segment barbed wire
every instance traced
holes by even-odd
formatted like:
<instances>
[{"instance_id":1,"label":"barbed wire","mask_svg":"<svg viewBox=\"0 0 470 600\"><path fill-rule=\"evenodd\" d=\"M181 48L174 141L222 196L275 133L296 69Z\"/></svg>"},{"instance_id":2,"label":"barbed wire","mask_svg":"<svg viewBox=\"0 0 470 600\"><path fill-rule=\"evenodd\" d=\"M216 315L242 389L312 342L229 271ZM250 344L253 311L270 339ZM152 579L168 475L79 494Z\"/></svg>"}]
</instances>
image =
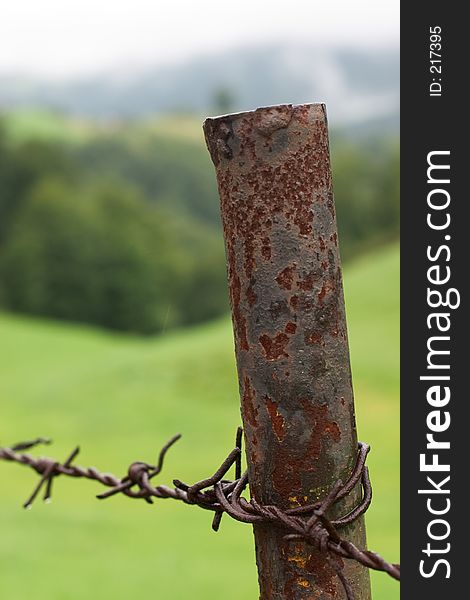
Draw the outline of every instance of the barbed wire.
<instances>
[{"instance_id":1,"label":"barbed wire","mask_svg":"<svg viewBox=\"0 0 470 600\"><path fill-rule=\"evenodd\" d=\"M268 523L285 531L284 539L290 541L304 541L323 554L337 575L345 591L347 600L355 600L352 588L343 571L343 559L353 560L370 569L384 572L395 579L400 580L400 566L387 561L372 551L359 549L351 542L341 537L338 530L351 523L366 512L372 500L372 491L366 459L370 448L366 443L359 442L355 466L346 482L338 481L324 498L308 505L283 510L273 505L262 505L253 498L248 500L242 496L249 484L247 470L242 474L241 460L242 452L242 428L237 429L235 447L212 476L190 485L177 479L173 481L174 487L159 485L153 486L150 481L161 472L167 452L180 438L180 434L174 436L162 447L155 465L139 461L132 463L124 477L120 478L108 473L103 473L92 467L84 467L72 464L81 449L77 446L62 463L52 458L34 456L24 452L39 445L52 443L48 438L40 438L6 447L0 447L0 459L17 463L30 467L40 475L40 479L23 506L29 509L44 487L44 501L50 502L54 480L59 476L91 479L111 489L97 495L97 499L105 499L118 494L152 503L155 498L160 499L170 498L214 512L212 527L216 532L219 528L224 513L237 521L254 524ZM344 516L331 520L327 514L333 505L350 494L359 483L362 491L358 504ZM236 471L234 480L224 479L231 467Z\"/></svg>"}]
</instances>

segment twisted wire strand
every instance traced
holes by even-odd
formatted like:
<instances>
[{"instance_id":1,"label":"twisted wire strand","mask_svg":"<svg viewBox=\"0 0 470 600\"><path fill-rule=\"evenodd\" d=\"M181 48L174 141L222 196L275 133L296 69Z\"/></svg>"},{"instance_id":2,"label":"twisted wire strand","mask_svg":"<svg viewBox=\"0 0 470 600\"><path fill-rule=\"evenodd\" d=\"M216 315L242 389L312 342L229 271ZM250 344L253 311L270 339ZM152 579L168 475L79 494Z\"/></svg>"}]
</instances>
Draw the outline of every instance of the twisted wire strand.
<instances>
[{"instance_id":1,"label":"twisted wire strand","mask_svg":"<svg viewBox=\"0 0 470 600\"><path fill-rule=\"evenodd\" d=\"M344 573L340 558L353 560L368 568L384 572L395 579L400 580L400 566L389 562L374 552L357 548L352 542L341 537L338 530L354 521L366 512L372 501L372 490L366 460L370 447L359 441L356 461L347 482L337 481L326 497L308 505L283 510L273 505L262 505L253 498L248 500L241 495L249 485L248 473L241 470L242 441L242 429L238 427L234 448L213 475L190 485L177 479L173 480L174 488L163 485L152 485L151 480L162 472L166 453L181 438L180 434L173 436L161 449L155 465L140 461L132 462L125 477L119 478L112 474L99 472L95 467L84 467L72 464L81 449L77 446L63 463L51 458L37 457L25 452L41 444L50 444L50 439L42 438L16 444L10 447L0 447L0 460L10 461L30 467L40 475L39 481L23 506L29 509L44 486L44 501L50 501L54 479L61 475L76 478L84 478L96 481L109 489L97 495L97 499L105 499L118 494L152 503L154 498L178 500L214 512L212 527L217 532L224 514L238 521L251 524L268 523L285 531L284 539L288 541L303 541L314 547L318 552L323 553L336 574L345 592L347 600L354 600L352 588ZM350 512L336 519L330 520L326 514L334 504L351 493L359 483L362 491L360 500ZM223 479L234 465L235 480Z\"/></svg>"}]
</instances>

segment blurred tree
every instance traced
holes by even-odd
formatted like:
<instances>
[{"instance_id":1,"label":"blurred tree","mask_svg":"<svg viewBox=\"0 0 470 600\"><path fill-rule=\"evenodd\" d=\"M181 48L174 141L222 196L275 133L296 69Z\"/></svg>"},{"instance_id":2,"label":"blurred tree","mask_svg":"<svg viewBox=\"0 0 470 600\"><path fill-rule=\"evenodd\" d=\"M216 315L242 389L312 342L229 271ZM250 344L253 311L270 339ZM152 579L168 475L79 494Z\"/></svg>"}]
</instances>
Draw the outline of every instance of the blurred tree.
<instances>
[{"instance_id":1,"label":"blurred tree","mask_svg":"<svg viewBox=\"0 0 470 600\"><path fill-rule=\"evenodd\" d=\"M70 154L67 149L59 145L36 140L29 140L19 145L10 145L0 121L0 245L7 234L15 214L21 207L23 200L31 188L44 176L53 175L72 180L76 169L73 164Z\"/></svg>"},{"instance_id":2,"label":"blurred tree","mask_svg":"<svg viewBox=\"0 0 470 600\"><path fill-rule=\"evenodd\" d=\"M181 218L174 218L169 221L171 236L180 241L180 251L184 257L182 264L183 274L179 283L178 302L177 306L183 324L192 324L213 318L228 311L228 295L223 240L221 232L217 232L201 224L197 224Z\"/></svg>"},{"instance_id":3,"label":"blurred tree","mask_svg":"<svg viewBox=\"0 0 470 600\"><path fill-rule=\"evenodd\" d=\"M400 160L399 143L395 139L385 143L385 147L381 154L384 158L381 165L377 168L375 181L374 183L376 199L375 206L375 222L378 229L387 232L388 237L397 235L399 230L400 214Z\"/></svg>"},{"instance_id":4,"label":"blurred tree","mask_svg":"<svg viewBox=\"0 0 470 600\"><path fill-rule=\"evenodd\" d=\"M339 235L342 257L348 259L370 248L374 245L397 236L399 229L399 161L398 144L387 142L359 148L344 140L337 145L332 157L332 165Z\"/></svg>"},{"instance_id":5,"label":"blurred tree","mask_svg":"<svg viewBox=\"0 0 470 600\"><path fill-rule=\"evenodd\" d=\"M213 103L214 109L216 114L221 115L230 113L235 105L235 95L232 89L224 85L219 87L214 91L213 96Z\"/></svg>"},{"instance_id":6,"label":"blurred tree","mask_svg":"<svg viewBox=\"0 0 470 600\"><path fill-rule=\"evenodd\" d=\"M61 181L45 179L32 193L17 217L14 228L0 259L0 275L3 285L3 300L7 307L15 310L65 319L95 323L109 328L148 333L158 331L162 326L172 294L172 280L178 279L177 264L172 258L171 242L165 234L165 225L154 210L139 197L134 190L120 186L109 186L86 192L73 192Z\"/></svg>"},{"instance_id":7,"label":"blurred tree","mask_svg":"<svg viewBox=\"0 0 470 600\"><path fill-rule=\"evenodd\" d=\"M193 323L210 318L226 310L226 290L222 243L215 234L201 225L179 222L146 202L136 190L128 185L109 183L95 187L73 190L61 180L46 177L32 191L17 214L14 225L0 255L0 297L3 305L12 310L63 319L92 323L108 328L147 334L180 325Z\"/></svg>"},{"instance_id":8,"label":"blurred tree","mask_svg":"<svg viewBox=\"0 0 470 600\"><path fill-rule=\"evenodd\" d=\"M91 142L76 149L75 157L77 165L88 180L98 182L104 178L121 179L136 186L149 201L158 205L169 207L173 214L181 214L220 226L219 203L215 181L207 151L203 145L157 135L132 135L132 131L118 131L96 137Z\"/></svg>"}]
</instances>

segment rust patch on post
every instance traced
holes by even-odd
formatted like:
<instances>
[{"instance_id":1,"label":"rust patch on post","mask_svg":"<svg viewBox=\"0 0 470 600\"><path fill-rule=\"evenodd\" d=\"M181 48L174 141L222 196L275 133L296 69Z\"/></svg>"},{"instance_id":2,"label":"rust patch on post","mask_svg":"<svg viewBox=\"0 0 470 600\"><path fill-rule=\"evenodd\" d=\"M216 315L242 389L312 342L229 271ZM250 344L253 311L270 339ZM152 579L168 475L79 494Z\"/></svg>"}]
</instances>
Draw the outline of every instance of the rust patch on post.
<instances>
[{"instance_id":1,"label":"rust patch on post","mask_svg":"<svg viewBox=\"0 0 470 600\"><path fill-rule=\"evenodd\" d=\"M242 399L243 415L244 421L247 421L252 427L256 428L258 424L257 419L258 410L255 405L255 390L251 387L251 383L248 375L245 375L244 382L244 386Z\"/></svg>"},{"instance_id":2,"label":"rust patch on post","mask_svg":"<svg viewBox=\"0 0 470 600\"><path fill-rule=\"evenodd\" d=\"M288 322L285 327L285 332L289 334L293 334L296 332L297 326L296 324L292 322Z\"/></svg>"},{"instance_id":3,"label":"rust patch on post","mask_svg":"<svg viewBox=\"0 0 470 600\"><path fill-rule=\"evenodd\" d=\"M291 444L280 443L276 445L272 458L272 470L271 475L274 486L278 494L285 498L296 497L299 504L308 504L307 499L311 496L304 491L299 492L302 486L302 477L309 473L314 472L318 469L318 460L322 453L326 451L325 444L340 442L341 434L338 424L328 418L328 407L325 405L317 407L310 404L307 399L300 399L300 406L302 417L305 422L305 427L309 433L309 438L305 446L293 451ZM278 437L278 442L282 442L285 436L284 430L290 426L284 422L282 441ZM300 502L299 497L305 499Z\"/></svg>"},{"instance_id":4,"label":"rust patch on post","mask_svg":"<svg viewBox=\"0 0 470 600\"><path fill-rule=\"evenodd\" d=\"M237 339L237 342L241 349L245 350L249 349L247 338L246 323L246 319L241 310L240 299L241 294L240 287L240 279L235 275L233 278L233 283L230 289L231 295L231 300L234 329L234 333Z\"/></svg>"},{"instance_id":5,"label":"rust patch on post","mask_svg":"<svg viewBox=\"0 0 470 600\"><path fill-rule=\"evenodd\" d=\"M285 434L285 421L283 416L278 412L278 408L276 403L272 399L267 396L265 399L267 411L268 411L272 424L273 430L279 442L283 441Z\"/></svg>"},{"instance_id":6,"label":"rust patch on post","mask_svg":"<svg viewBox=\"0 0 470 600\"><path fill-rule=\"evenodd\" d=\"M286 357L289 355L286 352L286 347L289 341L289 337L284 333L278 333L272 337L266 334L260 336L259 340L264 350L267 360L276 360L283 356Z\"/></svg>"},{"instance_id":7,"label":"rust patch on post","mask_svg":"<svg viewBox=\"0 0 470 600\"><path fill-rule=\"evenodd\" d=\"M287 290L291 290L292 288L296 267L296 265L290 265L292 266L285 267L279 274L276 278L276 280L281 287Z\"/></svg>"},{"instance_id":8,"label":"rust patch on post","mask_svg":"<svg viewBox=\"0 0 470 600\"><path fill-rule=\"evenodd\" d=\"M228 275L251 493L257 501L285 508L308 504L325 495L336 480L345 480L355 461L357 443L340 263L330 169L327 124L324 105L319 104L277 106L206 120L204 130L209 151L216 167L228 268ZM261 600L344 599L344 591L323 556L310 546L283 540L283 532L266 525L254 526ZM370 600L368 573L365 568L345 564L345 574L351 580L357 600ZM366 547L363 521L359 520L349 527L346 536L359 546ZM334 511L347 511L358 498L353 492Z\"/></svg>"}]
</instances>

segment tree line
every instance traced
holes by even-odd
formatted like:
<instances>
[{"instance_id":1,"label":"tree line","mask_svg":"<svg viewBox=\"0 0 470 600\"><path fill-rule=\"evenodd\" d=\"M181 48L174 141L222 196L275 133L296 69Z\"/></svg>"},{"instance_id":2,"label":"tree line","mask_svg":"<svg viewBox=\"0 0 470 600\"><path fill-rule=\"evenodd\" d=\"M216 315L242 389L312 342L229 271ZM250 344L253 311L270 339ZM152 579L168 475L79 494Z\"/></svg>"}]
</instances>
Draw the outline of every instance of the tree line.
<instances>
[{"instance_id":1,"label":"tree line","mask_svg":"<svg viewBox=\"0 0 470 600\"><path fill-rule=\"evenodd\" d=\"M216 317L227 310L225 265L216 186L212 167L203 145L176 137L158 135L129 125L97 131L79 144L37 138L13 140L8 132L8 121L0 122L0 307L12 311L98 325L106 328L142 334L154 334L173 327L190 325ZM334 180L341 248L344 261L398 233L398 147L389 140L354 144L337 137L333 145Z\"/></svg>"}]
</instances>

